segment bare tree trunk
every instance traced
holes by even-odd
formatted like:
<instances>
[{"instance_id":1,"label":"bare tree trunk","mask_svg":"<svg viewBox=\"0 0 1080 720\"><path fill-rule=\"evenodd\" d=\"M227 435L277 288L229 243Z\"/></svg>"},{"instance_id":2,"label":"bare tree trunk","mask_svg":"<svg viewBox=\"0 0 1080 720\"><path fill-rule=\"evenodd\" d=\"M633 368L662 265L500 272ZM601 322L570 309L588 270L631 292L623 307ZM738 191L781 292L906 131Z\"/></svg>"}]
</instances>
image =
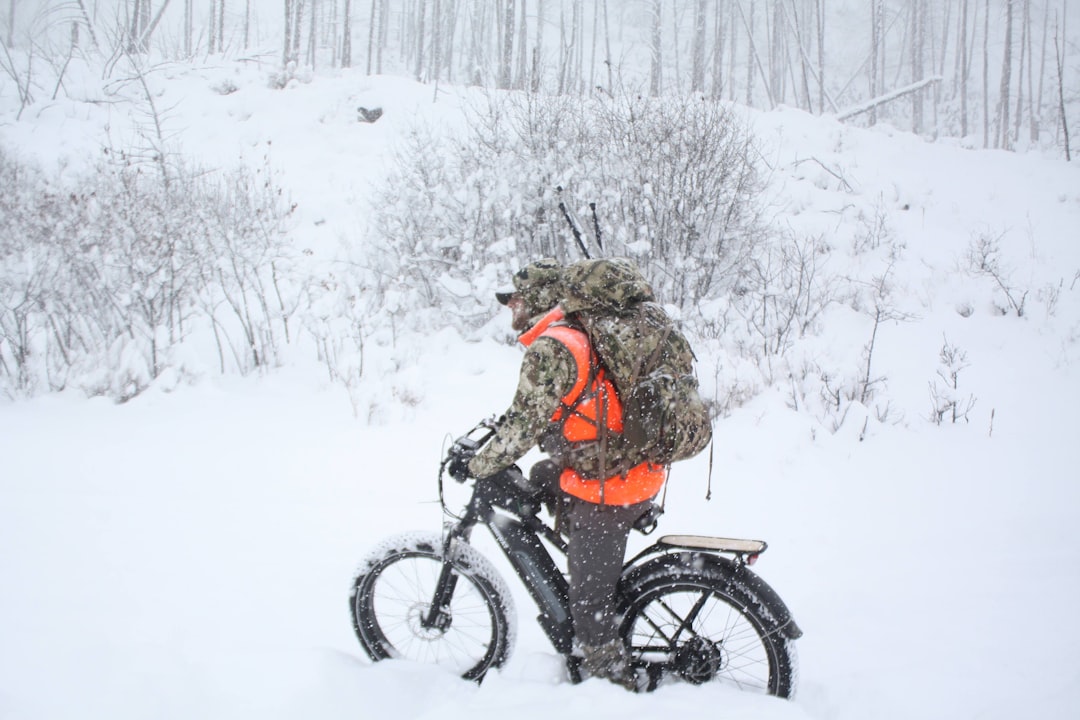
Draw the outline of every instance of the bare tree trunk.
<instances>
[{"instance_id":1,"label":"bare tree trunk","mask_svg":"<svg viewBox=\"0 0 1080 720\"><path fill-rule=\"evenodd\" d=\"M559 48L558 95L566 92L566 87L568 68L568 44L566 34L566 29L565 6L560 2Z\"/></svg>"},{"instance_id":2,"label":"bare tree trunk","mask_svg":"<svg viewBox=\"0 0 1080 720\"><path fill-rule=\"evenodd\" d=\"M734 102L736 98L736 84L734 80L736 76L736 68L738 53L737 41L738 37L735 20L735 9L729 5L729 52L728 65L729 69L727 74L729 91L728 96L729 101Z\"/></svg>"},{"instance_id":3,"label":"bare tree trunk","mask_svg":"<svg viewBox=\"0 0 1080 720\"><path fill-rule=\"evenodd\" d=\"M747 82L746 89L747 105L752 105L752 101L754 89L755 66L763 80L768 101L768 106L771 110L776 105L765 69L762 64L754 40L754 11L755 3L751 3L749 20L744 13L740 3L736 0L736 9L740 14L748 39L747 68Z\"/></svg>"},{"instance_id":4,"label":"bare tree trunk","mask_svg":"<svg viewBox=\"0 0 1080 720\"><path fill-rule=\"evenodd\" d=\"M426 0L419 0L419 12L416 24L414 28L415 45L416 51L414 69L414 77L419 81L423 81L424 53L424 39L426 32Z\"/></svg>"},{"instance_id":5,"label":"bare tree trunk","mask_svg":"<svg viewBox=\"0 0 1080 720\"><path fill-rule=\"evenodd\" d=\"M375 73L381 75L383 71L383 51L387 44L389 11L387 4L388 0L380 0L379 9L379 14L378 29L376 45L376 60Z\"/></svg>"},{"instance_id":6,"label":"bare tree trunk","mask_svg":"<svg viewBox=\"0 0 1080 720\"><path fill-rule=\"evenodd\" d=\"M454 78L453 64L454 52L454 44L455 40L459 5L459 0L447 0L447 8L444 13L445 17L444 24L445 28L444 35L444 45L443 66L447 73L448 78L452 81Z\"/></svg>"},{"instance_id":7,"label":"bare tree trunk","mask_svg":"<svg viewBox=\"0 0 1080 720\"><path fill-rule=\"evenodd\" d=\"M340 68L340 60L341 36L340 32L338 0L329 0L329 11L324 11L323 30L323 43L330 49L329 66L333 68Z\"/></svg>"},{"instance_id":8,"label":"bare tree trunk","mask_svg":"<svg viewBox=\"0 0 1080 720\"><path fill-rule=\"evenodd\" d=\"M9 11L9 20L6 38L6 45L9 49L13 47L14 30L16 17L16 0L10 0Z\"/></svg>"},{"instance_id":9,"label":"bare tree trunk","mask_svg":"<svg viewBox=\"0 0 1080 720\"><path fill-rule=\"evenodd\" d=\"M870 83L870 97L877 97L884 89L883 77L884 63L884 30L885 26L884 11L884 0L872 0L871 13L872 37ZM870 111L870 124L877 124L877 111L876 106Z\"/></svg>"},{"instance_id":10,"label":"bare tree trunk","mask_svg":"<svg viewBox=\"0 0 1080 720\"><path fill-rule=\"evenodd\" d=\"M217 18L218 26L217 36L218 40L218 46L217 50L219 54L224 52L224 34L225 0L218 0L218 14Z\"/></svg>"},{"instance_id":11,"label":"bare tree trunk","mask_svg":"<svg viewBox=\"0 0 1080 720\"><path fill-rule=\"evenodd\" d=\"M430 58L429 62L430 66L429 79L434 80L437 84L441 78L442 39L443 25L443 9L441 0L434 0L432 18L432 41Z\"/></svg>"},{"instance_id":12,"label":"bare tree trunk","mask_svg":"<svg viewBox=\"0 0 1080 720\"><path fill-rule=\"evenodd\" d=\"M251 15L251 0L245 0L244 31L243 47L246 52L250 47L250 37Z\"/></svg>"},{"instance_id":13,"label":"bare tree trunk","mask_svg":"<svg viewBox=\"0 0 1080 720\"><path fill-rule=\"evenodd\" d=\"M584 50L581 38L581 24L580 17L582 8L579 0L572 0L571 5L570 25L567 29L565 8L561 11L560 24L560 35L562 47L560 66L559 94L570 94L577 91L581 74L581 57Z\"/></svg>"},{"instance_id":14,"label":"bare tree trunk","mask_svg":"<svg viewBox=\"0 0 1080 720\"><path fill-rule=\"evenodd\" d=\"M790 12L781 2L777 4L777 12L784 14L786 23L794 34L795 42L799 51L799 72L797 78L793 66L788 57L787 62L792 79L796 100L800 107L812 113L813 111L808 74L809 76L808 57L803 27L804 19L800 15L794 0L789 0L791 4ZM780 16L774 18L777 25L774 29L774 36L779 32Z\"/></svg>"},{"instance_id":15,"label":"bare tree trunk","mask_svg":"<svg viewBox=\"0 0 1080 720\"><path fill-rule=\"evenodd\" d=\"M754 73L755 53L755 46L753 34L754 28L754 19L756 3L752 1L750 7L750 13L747 25L748 46L747 63L746 102L747 106L753 106Z\"/></svg>"},{"instance_id":16,"label":"bare tree trunk","mask_svg":"<svg viewBox=\"0 0 1080 720\"><path fill-rule=\"evenodd\" d=\"M511 74L512 64L515 15L515 0L500 0L500 6L502 10L500 36L499 75L498 73L497 87L501 89L509 89L511 85Z\"/></svg>"},{"instance_id":17,"label":"bare tree trunk","mask_svg":"<svg viewBox=\"0 0 1080 720\"><path fill-rule=\"evenodd\" d=\"M877 107L914 93L924 91L927 86L938 83L942 78L936 77L931 77L894 90L879 97L871 99L856 106L837 112L836 119L842 121L861 114L872 112Z\"/></svg>"},{"instance_id":18,"label":"bare tree trunk","mask_svg":"<svg viewBox=\"0 0 1080 720\"><path fill-rule=\"evenodd\" d=\"M341 54L340 67L351 67L351 0L344 0L343 16L342 21L343 25L341 39ZM337 55L337 40L336 33L333 33L330 38L330 44L335 47L333 55ZM332 58L332 65L338 65L337 60ZM336 21L336 0L333 7Z\"/></svg>"},{"instance_id":19,"label":"bare tree trunk","mask_svg":"<svg viewBox=\"0 0 1080 720\"><path fill-rule=\"evenodd\" d=\"M139 24L139 36L133 40L135 46L139 48L142 53L149 49L149 45L150 39L161 19L171 0L164 0L156 15L150 21L149 17L150 5L150 0L143 0L144 3L141 10L142 19Z\"/></svg>"},{"instance_id":20,"label":"bare tree trunk","mask_svg":"<svg viewBox=\"0 0 1080 720\"><path fill-rule=\"evenodd\" d=\"M951 21L952 6L953 0L948 0L945 4L944 13L941 24L941 36L940 49L937 45L936 25L931 22L931 43L935 60L934 74L939 77L944 78L948 51L949 29ZM941 121L940 117L941 109L942 83L938 82L932 86L933 100L933 129L934 137L938 137L941 127Z\"/></svg>"},{"instance_id":21,"label":"bare tree trunk","mask_svg":"<svg viewBox=\"0 0 1080 720\"><path fill-rule=\"evenodd\" d=\"M1005 28L1004 51L999 98L999 110L997 127L995 128L996 146L1005 149L1012 149L1009 134L1009 120L1011 89L1013 18L1013 6L1014 0L1005 0L1006 23Z\"/></svg>"},{"instance_id":22,"label":"bare tree trunk","mask_svg":"<svg viewBox=\"0 0 1080 720\"><path fill-rule=\"evenodd\" d=\"M650 77L650 96L654 97L659 96L662 89L662 34L661 30L662 8L661 0L653 0L651 22L652 26L650 50L651 54Z\"/></svg>"},{"instance_id":23,"label":"bare tree trunk","mask_svg":"<svg viewBox=\"0 0 1080 720\"><path fill-rule=\"evenodd\" d=\"M307 59L308 65L312 68L316 67L317 40L318 0L311 0L311 15L309 31Z\"/></svg>"},{"instance_id":24,"label":"bare tree trunk","mask_svg":"<svg viewBox=\"0 0 1080 720\"><path fill-rule=\"evenodd\" d=\"M787 68L786 35L781 17L783 10L782 0L774 0L771 21L771 32L769 32L770 16L766 10L765 16L767 33L770 40L769 44L770 72L770 94L773 99L784 103L786 96L786 84L784 80ZM798 95L798 90L796 86L796 95Z\"/></svg>"},{"instance_id":25,"label":"bare tree trunk","mask_svg":"<svg viewBox=\"0 0 1080 720\"><path fill-rule=\"evenodd\" d=\"M1048 37L1049 17L1049 5L1044 9L1044 20L1040 56L1040 64L1038 88L1037 95L1033 103L1032 111L1033 115L1031 131L1031 138L1033 142L1037 142L1041 134L1041 128L1044 109L1044 85L1046 66L1046 54Z\"/></svg>"},{"instance_id":26,"label":"bare tree trunk","mask_svg":"<svg viewBox=\"0 0 1080 720\"><path fill-rule=\"evenodd\" d=\"M681 15L680 0L671 0L672 11L671 16L671 24L672 30L671 41L666 44L671 51L672 73L667 77L668 89L679 95L681 91L681 79L680 54Z\"/></svg>"},{"instance_id":27,"label":"bare tree trunk","mask_svg":"<svg viewBox=\"0 0 1080 720\"><path fill-rule=\"evenodd\" d=\"M583 91L584 71L584 11L583 0L574 0L574 12L573 16L575 45L577 49L575 57L574 87L579 95Z\"/></svg>"},{"instance_id":28,"label":"bare tree trunk","mask_svg":"<svg viewBox=\"0 0 1080 720\"><path fill-rule=\"evenodd\" d=\"M372 75L372 62L375 45L377 41L377 13L379 0L372 0L370 15L366 73L368 75ZM349 39L350 34L347 32L343 41L342 60L343 67L351 67L351 43ZM349 1L346 0L346 18L345 23L347 29L349 25Z\"/></svg>"},{"instance_id":29,"label":"bare tree trunk","mask_svg":"<svg viewBox=\"0 0 1080 720\"><path fill-rule=\"evenodd\" d=\"M694 25L692 47L691 72L691 93L704 92L705 76L705 67L706 63L705 54L706 22L707 10L706 0L698 0L695 7Z\"/></svg>"},{"instance_id":30,"label":"bare tree trunk","mask_svg":"<svg viewBox=\"0 0 1080 720\"><path fill-rule=\"evenodd\" d=\"M525 89L528 85L528 71L527 30L527 0L520 0L520 10L517 45L517 67L514 85L514 89ZM594 47L595 45L595 29L594 31Z\"/></svg>"},{"instance_id":31,"label":"bare tree trunk","mask_svg":"<svg viewBox=\"0 0 1080 720\"><path fill-rule=\"evenodd\" d=\"M605 37L605 64L607 68L608 82L608 91L614 93L613 67L613 62L611 52L611 41L609 20L607 0L602 0L603 8L604 31Z\"/></svg>"},{"instance_id":32,"label":"bare tree trunk","mask_svg":"<svg viewBox=\"0 0 1080 720\"><path fill-rule=\"evenodd\" d=\"M826 96L825 87L825 56L824 52L825 42L825 29L826 25L824 16L825 12L825 0L815 0L815 4L817 16L817 39L818 61L818 106L820 111L824 113Z\"/></svg>"},{"instance_id":33,"label":"bare tree trunk","mask_svg":"<svg viewBox=\"0 0 1080 720\"><path fill-rule=\"evenodd\" d=\"M1071 151L1064 94L1064 49L1059 42L1059 33L1056 20L1055 22L1054 45L1056 62L1058 74L1058 93L1060 120L1064 136L1065 155L1067 162L1071 162ZM1064 27L1065 23L1063 6L1063 16L1060 36L1064 37Z\"/></svg>"},{"instance_id":34,"label":"bare tree trunk","mask_svg":"<svg viewBox=\"0 0 1080 720\"><path fill-rule=\"evenodd\" d=\"M820 41L823 30L815 14L811 11L812 18L801 17L794 0L791 0L791 9L789 14L785 8L784 13L789 25L793 25L794 36L799 53L799 63L800 73L797 79L793 78L797 98L800 90L805 102L805 109L809 112L814 112L813 105L813 96L810 86L810 75L814 74L819 80L819 91L821 91L820 77L812 66L812 62L807 48L811 47L815 36L803 27L812 23ZM824 96L823 92L818 92L818 105L819 111L824 111ZM788 63L794 75L794 67L789 59Z\"/></svg>"},{"instance_id":35,"label":"bare tree trunk","mask_svg":"<svg viewBox=\"0 0 1080 720\"><path fill-rule=\"evenodd\" d=\"M151 0L142 0L140 7L140 11L139 26L140 30L139 39L140 49L145 52L149 49L149 36L151 9ZM168 0L164 3L168 5ZM219 2L224 2L224 0L219 0Z\"/></svg>"},{"instance_id":36,"label":"bare tree trunk","mask_svg":"<svg viewBox=\"0 0 1080 720\"><path fill-rule=\"evenodd\" d=\"M184 52L186 58L191 58L193 51L193 0L184 0L183 17L182 32Z\"/></svg>"},{"instance_id":37,"label":"bare tree trunk","mask_svg":"<svg viewBox=\"0 0 1080 720\"><path fill-rule=\"evenodd\" d=\"M712 56L712 84L711 99L716 100L722 99L723 83L723 61L725 45L724 38L723 9L726 3L717 3L714 24L714 44Z\"/></svg>"},{"instance_id":38,"label":"bare tree trunk","mask_svg":"<svg viewBox=\"0 0 1080 720\"><path fill-rule=\"evenodd\" d=\"M594 5L594 13L592 25L592 38L590 54L589 80L588 85L590 90L597 87L595 80L595 76L597 48L599 37L599 24L600 3L596 2Z\"/></svg>"},{"instance_id":39,"label":"bare tree trunk","mask_svg":"<svg viewBox=\"0 0 1080 720\"><path fill-rule=\"evenodd\" d=\"M217 40L216 39L216 20L217 12L216 7L217 0L211 0L210 17L210 23L209 42L207 50L208 54L213 54L216 49Z\"/></svg>"},{"instance_id":40,"label":"bare tree trunk","mask_svg":"<svg viewBox=\"0 0 1080 720\"><path fill-rule=\"evenodd\" d=\"M989 0L984 0L984 13L983 54L983 124L984 148L989 148L989 51L988 46L989 24Z\"/></svg>"},{"instance_id":41,"label":"bare tree trunk","mask_svg":"<svg viewBox=\"0 0 1080 720\"><path fill-rule=\"evenodd\" d=\"M305 0L294 0L295 10L295 18L292 24L293 35L291 57L292 60L298 62L302 32L303 16L305 4Z\"/></svg>"},{"instance_id":42,"label":"bare tree trunk","mask_svg":"<svg viewBox=\"0 0 1080 720\"><path fill-rule=\"evenodd\" d=\"M1028 137L1033 143L1039 139L1039 124L1037 119L1035 106L1037 99L1035 95L1035 57L1032 53L1031 40L1031 0L1024 0L1024 34L1027 39L1027 107ZM1016 108L1016 141L1020 140L1020 108Z\"/></svg>"},{"instance_id":43,"label":"bare tree trunk","mask_svg":"<svg viewBox=\"0 0 1080 720\"><path fill-rule=\"evenodd\" d=\"M968 47L968 33L967 29L968 21L968 0L961 0L960 19L957 56L958 64L961 122L961 137L966 137L968 133L968 78L969 72Z\"/></svg>"},{"instance_id":44,"label":"bare tree trunk","mask_svg":"<svg viewBox=\"0 0 1080 720\"><path fill-rule=\"evenodd\" d=\"M1031 106L1033 101L1031 43L1031 27L1030 0L1024 0L1023 13L1021 32L1021 45L1020 64L1018 78L1018 92L1013 143L1018 144L1023 118L1023 94L1024 72L1027 71L1027 88L1029 111L1029 117L1033 117Z\"/></svg>"},{"instance_id":45,"label":"bare tree trunk","mask_svg":"<svg viewBox=\"0 0 1080 720\"><path fill-rule=\"evenodd\" d=\"M482 46L485 6L481 0L474 0L472 7L472 17L470 38L469 61L470 65L469 72L469 82L474 85L481 85L483 79L482 75L483 65L483 50Z\"/></svg>"},{"instance_id":46,"label":"bare tree trunk","mask_svg":"<svg viewBox=\"0 0 1080 720\"><path fill-rule=\"evenodd\" d=\"M137 53L143 51L138 46L138 39L142 33L141 23L143 15L142 9L143 5L147 0L133 0L128 21L128 33L127 44L128 52L133 53Z\"/></svg>"},{"instance_id":47,"label":"bare tree trunk","mask_svg":"<svg viewBox=\"0 0 1080 720\"><path fill-rule=\"evenodd\" d=\"M532 53L530 87L531 91L535 93L541 89L542 83L542 63L543 57L542 50L543 44L544 14L544 0L537 0L537 10L536 31ZM607 11L606 0L604 0L605 21Z\"/></svg>"},{"instance_id":48,"label":"bare tree trunk","mask_svg":"<svg viewBox=\"0 0 1080 720\"><path fill-rule=\"evenodd\" d=\"M284 36L282 62L282 66L286 67L290 61L291 39L292 33L291 28L294 12L294 4L297 0L284 0L285 15Z\"/></svg>"},{"instance_id":49,"label":"bare tree trunk","mask_svg":"<svg viewBox=\"0 0 1080 720\"><path fill-rule=\"evenodd\" d=\"M925 0L914 0L912 5L911 46L911 82L916 83L925 78L924 58L925 50L925 32L926 24L925 20L926 10ZM912 131L917 134L922 133L924 116L924 96L922 92L913 92L912 97Z\"/></svg>"}]
</instances>

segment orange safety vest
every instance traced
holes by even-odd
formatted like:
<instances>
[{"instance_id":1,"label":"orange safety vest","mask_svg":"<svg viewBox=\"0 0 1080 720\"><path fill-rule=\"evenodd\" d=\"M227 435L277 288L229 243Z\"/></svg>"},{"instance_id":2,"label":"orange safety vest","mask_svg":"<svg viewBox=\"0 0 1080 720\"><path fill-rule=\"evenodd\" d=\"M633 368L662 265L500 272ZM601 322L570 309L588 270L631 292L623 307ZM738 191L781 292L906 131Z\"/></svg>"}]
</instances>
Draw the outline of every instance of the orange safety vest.
<instances>
[{"instance_id":1,"label":"orange safety vest","mask_svg":"<svg viewBox=\"0 0 1080 720\"><path fill-rule=\"evenodd\" d=\"M574 385L562 398L561 405L551 417L551 422L561 423L563 437L570 442L598 440L599 435L598 417L606 417L606 428L617 433L622 431L622 407L613 384L602 368L593 369L594 355L587 334L573 327L556 324L566 316L557 306L518 339L527 347L541 337L552 338L568 349L575 360L576 378ZM631 468L625 473L601 479L585 478L572 468L565 468L560 477L560 486L564 492L588 502L611 505L630 505L651 499L659 492L666 478L666 468L646 461Z\"/></svg>"}]
</instances>

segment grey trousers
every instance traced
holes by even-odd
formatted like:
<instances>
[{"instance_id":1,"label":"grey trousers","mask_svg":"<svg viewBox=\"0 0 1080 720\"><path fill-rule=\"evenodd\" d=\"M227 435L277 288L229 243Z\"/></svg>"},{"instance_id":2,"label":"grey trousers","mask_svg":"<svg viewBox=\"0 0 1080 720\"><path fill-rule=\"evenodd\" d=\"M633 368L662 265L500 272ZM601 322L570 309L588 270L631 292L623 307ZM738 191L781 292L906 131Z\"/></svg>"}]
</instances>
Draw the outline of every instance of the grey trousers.
<instances>
[{"instance_id":1,"label":"grey trousers","mask_svg":"<svg viewBox=\"0 0 1080 720\"><path fill-rule=\"evenodd\" d=\"M534 485L561 494L568 535L569 602L576 640L582 647L598 647L618 637L615 613L615 592L622 568L629 532L633 524L649 507L650 501L624 506L601 505L584 501L562 493L558 488L558 478L562 468L550 461L542 461L533 467L529 477Z\"/></svg>"}]
</instances>

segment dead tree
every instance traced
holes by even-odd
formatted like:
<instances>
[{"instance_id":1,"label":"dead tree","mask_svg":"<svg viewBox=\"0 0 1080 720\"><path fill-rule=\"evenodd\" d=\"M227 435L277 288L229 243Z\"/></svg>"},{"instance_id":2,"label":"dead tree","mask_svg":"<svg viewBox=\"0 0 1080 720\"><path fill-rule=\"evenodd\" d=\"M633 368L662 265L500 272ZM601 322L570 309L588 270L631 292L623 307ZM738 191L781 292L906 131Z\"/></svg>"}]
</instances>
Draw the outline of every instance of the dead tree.
<instances>
[{"instance_id":1,"label":"dead tree","mask_svg":"<svg viewBox=\"0 0 1080 720\"><path fill-rule=\"evenodd\" d=\"M1006 15L1003 62L999 95L998 120L995 130L995 147L1011 149L1011 143L1009 132L1012 56L1013 14L1013 6L1014 0L1005 0L1005 9Z\"/></svg>"},{"instance_id":2,"label":"dead tree","mask_svg":"<svg viewBox=\"0 0 1080 720\"><path fill-rule=\"evenodd\" d=\"M1060 34L1055 20L1054 46L1056 63L1058 74L1058 91L1060 120L1064 136L1064 140L1065 154L1067 162L1071 162L1071 151L1064 93L1064 49L1059 42L1059 36L1064 36L1064 29L1062 26Z\"/></svg>"}]
</instances>

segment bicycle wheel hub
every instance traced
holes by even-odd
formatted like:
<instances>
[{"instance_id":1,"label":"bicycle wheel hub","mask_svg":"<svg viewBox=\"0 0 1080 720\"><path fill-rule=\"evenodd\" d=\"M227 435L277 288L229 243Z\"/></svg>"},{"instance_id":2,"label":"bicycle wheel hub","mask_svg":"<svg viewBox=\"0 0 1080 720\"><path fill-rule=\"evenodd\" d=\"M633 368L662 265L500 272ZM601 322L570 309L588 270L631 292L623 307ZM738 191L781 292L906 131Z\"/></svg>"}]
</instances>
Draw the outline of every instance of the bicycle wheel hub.
<instances>
[{"instance_id":1,"label":"bicycle wheel hub","mask_svg":"<svg viewBox=\"0 0 1080 720\"><path fill-rule=\"evenodd\" d=\"M701 637L696 637L678 648L673 659L673 667L678 675L692 684L702 684L711 680L717 675L723 665L724 659L719 645Z\"/></svg>"},{"instance_id":2,"label":"bicycle wheel hub","mask_svg":"<svg viewBox=\"0 0 1080 720\"><path fill-rule=\"evenodd\" d=\"M438 613L433 624L427 622L431 609L430 603L415 603L409 609L407 615L408 626L414 636L423 640L437 640L444 636L450 625L450 616L444 612Z\"/></svg>"}]
</instances>

